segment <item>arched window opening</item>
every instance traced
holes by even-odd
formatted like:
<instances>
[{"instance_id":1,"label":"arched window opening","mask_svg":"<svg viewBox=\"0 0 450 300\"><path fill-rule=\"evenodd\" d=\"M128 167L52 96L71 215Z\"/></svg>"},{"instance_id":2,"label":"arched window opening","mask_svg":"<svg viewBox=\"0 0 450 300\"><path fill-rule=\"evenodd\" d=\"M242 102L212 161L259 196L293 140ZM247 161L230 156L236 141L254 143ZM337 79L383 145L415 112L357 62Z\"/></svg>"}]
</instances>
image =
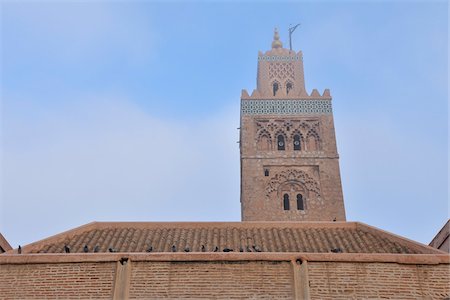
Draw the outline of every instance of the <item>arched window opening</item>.
<instances>
[{"instance_id":1,"label":"arched window opening","mask_svg":"<svg viewBox=\"0 0 450 300\"><path fill-rule=\"evenodd\" d=\"M279 88L279 86L277 82L274 82L273 85L273 96L276 96L276 94Z\"/></svg>"},{"instance_id":2,"label":"arched window opening","mask_svg":"<svg viewBox=\"0 0 450 300\"><path fill-rule=\"evenodd\" d=\"M289 92L292 88L292 83L290 82L289 81L286 85L286 94L289 94Z\"/></svg>"},{"instance_id":3,"label":"arched window opening","mask_svg":"<svg viewBox=\"0 0 450 300\"><path fill-rule=\"evenodd\" d=\"M278 135L277 140L278 150L285 150L285 143L284 136L282 135Z\"/></svg>"},{"instance_id":4,"label":"arched window opening","mask_svg":"<svg viewBox=\"0 0 450 300\"><path fill-rule=\"evenodd\" d=\"M304 202L302 194L297 194L297 209L300 210L304 210Z\"/></svg>"},{"instance_id":5,"label":"arched window opening","mask_svg":"<svg viewBox=\"0 0 450 300\"><path fill-rule=\"evenodd\" d=\"M267 176L265 177L269 176L269 169L264 169L264 176Z\"/></svg>"},{"instance_id":6,"label":"arched window opening","mask_svg":"<svg viewBox=\"0 0 450 300\"><path fill-rule=\"evenodd\" d=\"M283 204L284 210L289 210L290 208L289 200L289 196L288 194L284 194L283 197Z\"/></svg>"},{"instance_id":7,"label":"arched window opening","mask_svg":"<svg viewBox=\"0 0 450 300\"><path fill-rule=\"evenodd\" d=\"M294 143L293 141L294 146L294 150L301 150L300 138L300 134L299 136L298 134L294 136Z\"/></svg>"}]
</instances>

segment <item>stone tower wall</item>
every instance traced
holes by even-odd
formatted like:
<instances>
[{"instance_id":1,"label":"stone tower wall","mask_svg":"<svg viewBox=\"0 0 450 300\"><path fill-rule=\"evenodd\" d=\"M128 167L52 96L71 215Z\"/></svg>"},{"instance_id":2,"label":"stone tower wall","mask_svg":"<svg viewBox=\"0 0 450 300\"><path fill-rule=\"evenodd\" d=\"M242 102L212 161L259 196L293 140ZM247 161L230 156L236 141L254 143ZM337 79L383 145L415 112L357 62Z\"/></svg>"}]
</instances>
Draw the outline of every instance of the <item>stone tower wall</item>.
<instances>
[{"instance_id":1,"label":"stone tower wall","mask_svg":"<svg viewBox=\"0 0 450 300\"><path fill-rule=\"evenodd\" d=\"M272 50L258 54L257 88L250 96L244 89L241 99L240 149L241 153L241 212L243 221L319 221L346 220L343 199L330 92L326 89L321 96L316 89L309 96L305 89L302 53L283 49L275 34ZM279 146L280 141L283 145L281 150Z\"/></svg>"}]
</instances>

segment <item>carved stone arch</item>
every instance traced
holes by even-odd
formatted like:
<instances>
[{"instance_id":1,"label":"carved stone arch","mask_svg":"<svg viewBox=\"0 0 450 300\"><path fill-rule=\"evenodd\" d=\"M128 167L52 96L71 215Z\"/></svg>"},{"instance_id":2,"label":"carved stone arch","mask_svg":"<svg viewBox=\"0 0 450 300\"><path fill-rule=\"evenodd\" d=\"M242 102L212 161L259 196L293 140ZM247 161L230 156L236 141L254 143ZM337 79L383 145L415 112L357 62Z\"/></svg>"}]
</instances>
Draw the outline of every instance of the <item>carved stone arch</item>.
<instances>
[{"instance_id":1,"label":"carved stone arch","mask_svg":"<svg viewBox=\"0 0 450 300\"><path fill-rule=\"evenodd\" d=\"M276 192L278 194L281 186L284 184L290 184L288 183L297 184L301 184L305 189L309 193L314 193L318 197L320 197L320 188L318 182L304 171L292 169L288 169L277 174L271 178L266 188L266 196L270 197L272 193Z\"/></svg>"},{"instance_id":2,"label":"carved stone arch","mask_svg":"<svg viewBox=\"0 0 450 300\"><path fill-rule=\"evenodd\" d=\"M288 131L290 131L293 127L294 125L292 121L290 120L286 120L283 125L284 125L284 128Z\"/></svg>"},{"instance_id":3,"label":"carved stone arch","mask_svg":"<svg viewBox=\"0 0 450 300\"><path fill-rule=\"evenodd\" d=\"M274 137L277 137L278 135L282 135L286 138L288 138L288 136L284 130L280 129L278 129L275 133Z\"/></svg>"},{"instance_id":4,"label":"carved stone arch","mask_svg":"<svg viewBox=\"0 0 450 300\"><path fill-rule=\"evenodd\" d=\"M262 127L259 131L258 129L257 135L257 139L259 139L263 136L265 135L269 137L270 138L271 138L271 134L270 133L267 129L263 128Z\"/></svg>"},{"instance_id":5,"label":"carved stone arch","mask_svg":"<svg viewBox=\"0 0 450 300\"><path fill-rule=\"evenodd\" d=\"M316 131L312 129L310 129L307 134L306 137L306 150L309 151L317 151L321 150L321 145L320 138Z\"/></svg>"},{"instance_id":6,"label":"carved stone arch","mask_svg":"<svg viewBox=\"0 0 450 300\"><path fill-rule=\"evenodd\" d=\"M301 121L301 122L298 127L301 130L306 133L311 129L310 125L306 122L305 121Z\"/></svg>"},{"instance_id":7,"label":"carved stone arch","mask_svg":"<svg viewBox=\"0 0 450 300\"><path fill-rule=\"evenodd\" d=\"M300 129L296 128L298 129L294 129L292 132L291 131L290 138L293 139L295 135L300 135L301 139L305 138L304 137L304 136Z\"/></svg>"},{"instance_id":8,"label":"carved stone arch","mask_svg":"<svg viewBox=\"0 0 450 300\"><path fill-rule=\"evenodd\" d=\"M291 191L293 187L295 189L295 191L304 192L308 192L308 190L305 185L305 184L297 180L289 180L291 181L286 181L280 184L277 190L277 195L280 195L286 192Z\"/></svg>"},{"instance_id":9,"label":"carved stone arch","mask_svg":"<svg viewBox=\"0 0 450 300\"><path fill-rule=\"evenodd\" d=\"M258 131L257 138L257 146L258 150L264 151L268 151L272 150L272 138L270 133L265 129L262 129Z\"/></svg>"},{"instance_id":10,"label":"carved stone arch","mask_svg":"<svg viewBox=\"0 0 450 300\"><path fill-rule=\"evenodd\" d=\"M267 128L272 131L276 130L278 128L278 124L275 124L277 123L272 121L267 124Z\"/></svg>"},{"instance_id":11,"label":"carved stone arch","mask_svg":"<svg viewBox=\"0 0 450 300\"><path fill-rule=\"evenodd\" d=\"M288 201L287 206L292 208L296 211L297 203L297 195L301 194L303 198L309 199L309 193L304 183L295 180L291 180L280 184L277 191L276 196L277 199L283 199L283 206L286 207L286 203ZM301 202L304 204L304 201Z\"/></svg>"}]
</instances>

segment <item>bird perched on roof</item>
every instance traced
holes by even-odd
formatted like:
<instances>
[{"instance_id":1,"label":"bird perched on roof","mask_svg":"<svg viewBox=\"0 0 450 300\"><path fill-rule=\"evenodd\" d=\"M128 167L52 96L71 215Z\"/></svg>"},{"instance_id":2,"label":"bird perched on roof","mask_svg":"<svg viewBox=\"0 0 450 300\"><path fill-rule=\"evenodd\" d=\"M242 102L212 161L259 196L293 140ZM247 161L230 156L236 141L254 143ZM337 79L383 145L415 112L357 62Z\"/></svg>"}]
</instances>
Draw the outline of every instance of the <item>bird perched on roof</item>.
<instances>
[{"instance_id":1,"label":"bird perched on roof","mask_svg":"<svg viewBox=\"0 0 450 300\"><path fill-rule=\"evenodd\" d=\"M121 258L119 262L123 265L127 264L128 260L128 258L126 257L122 257L124 258Z\"/></svg>"},{"instance_id":2,"label":"bird perched on roof","mask_svg":"<svg viewBox=\"0 0 450 300\"><path fill-rule=\"evenodd\" d=\"M261 252L262 250L257 246L253 245L253 249L257 252Z\"/></svg>"},{"instance_id":3,"label":"bird perched on roof","mask_svg":"<svg viewBox=\"0 0 450 300\"><path fill-rule=\"evenodd\" d=\"M110 247L109 246L108 251L114 253L112 252L117 252L117 249Z\"/></svg>"},{"instance_id":4,"label":"bird perched on roof","mask_svg":"<svg viewBox=\"0 0 450 300\"><path fill-rule=\"evenodd\" d=\"M223 252L233 252L233 249L226 247L223 249Z\"/></svg>"},{"instance_id":5,"label":"bird perched on roof","mask_svg":"<svg viewBox=\"0 0 450 300\"><path fill-rule=\"evenodd\" d=\"M87 245L86 244L83 248L83 252L88 253L89 251L89 249Z\"/></svg>"},{"instance_id":6,"label":"bird perched on roof","mask_svg":"<svg viewBox=\"0 0 450 300\"><path fill-rule=\"evenodd\" d=\"M185 247L184 252L190 252L191 251L189 247Z\"/></svg>"},{"instance_id":7,"label":"bird perched on roof","mask_svg":"<svg viewBox=\"0 0 450 300\"><path fill-rule=\"evenodd\" d=\"M70 247L68 245L64 245L64 249L65 253L70 253Z\"/></svg>"},{"instance_id":8,"label":"bird perched on roof","mask_svg":"<svg viewBox=\"0 0 450 300\"><path fill-rule=\"evenodd\" d=\"M94 253L100 252L99 251L99 247L97 244L94 248Z\"/></svg>"},{"instance_id":9,"label":"bird perched on roof","mask_svg":"<svg viewBox=\"0 0 450 300\"><path fill-rule=\"evenodd\" d=\"M336 216L333 220L333 222L336 222Z\"/></svg>"},{"instance_id":10,"label":"bird perched on roof","mask_svg":"<svg viewBox=\"0 0 450 300\"><path fill-rule=\"evenodd\" d=\"M334 253L342 253L343 252L341 248L337 247L338 248L332 248L330 251Z\"/></svg>"},{"instance_id":11,"label":"bird perched on roof","mask_svg":"<svg viewBox=\"0 0 450 300\"><path fill-rule=\"evenodd\" d=\"M21 254L22 253L22 249L20 245L18 247L18 254Z\"/></svg>"},{"instance_id":12,"label":"bird perched on roof","mask_svg":"<svg viewBox=\"0 0 450 300\"><path fill-rule=\"evenodd\" d=\"M216 246L215 246L213 251L216 252L218 252L219 248Z\"/></svg>"},{"instance_id":13,"label":"bird perched on roof","mask_svg":"<svg viewBox=\"0 0 450 300\"><path fill-rule=\"evenodd\" d=\"M177 250L176 246L174 244L171 249L173 251L171 252L176 252Z\"/></svg>"},{"instance_id":14,"label":"bird perched on roof","mask_svg":"<svg viewBox=\"0 0 450 300\"><path fill-rule=\"evenodd\" d=\"M201 252L206 252L206 248L205 245L202 245L201 248Z\"/></svg>"},{"instance_id":15,"label":"bird perched on roof","mask_svg":"<svg viewBox=\"0 0 450 300\"><path fill-rule=\"evenodd\" d=\"M152 252L153 251L153 247L151 246L149 246L146 251L147 252Z\"/></svg>"}]
</instances>

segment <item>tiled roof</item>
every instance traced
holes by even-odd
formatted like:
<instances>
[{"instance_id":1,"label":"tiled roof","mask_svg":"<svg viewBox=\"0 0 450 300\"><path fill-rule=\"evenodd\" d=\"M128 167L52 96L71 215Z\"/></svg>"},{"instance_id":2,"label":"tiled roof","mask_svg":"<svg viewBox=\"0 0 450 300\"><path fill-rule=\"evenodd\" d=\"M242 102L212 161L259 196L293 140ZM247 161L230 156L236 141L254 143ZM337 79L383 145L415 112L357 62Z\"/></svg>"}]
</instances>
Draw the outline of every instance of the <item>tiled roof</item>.
<instances>
[{"instance_id":1,"label":"tiled roof","mask_svg":"<svg viewBox=\"0 0 450 300\"><path fill-rule=\"evenodd\" d=\"M449 244L448 240L450 237L450 219L448 219L444 226L443 226L430 243L429 245L432 247L443 250L448 252L448 244ZM447 245L446 249L445 245Z\"/></svg>"},{"instance_id":2,"label":"tiled roof","mask_svg":"<svg viewBox=\"0 0 450 300\"><path fill-rule=\"evenodd\" d=\"M22 253L63 253L68 250L70 253L99 252L221 252L225 251L242 252L290 252L323 253L331 252L344 253L386 253L403 254L434 253L432 248L424 245L407 240L361 223L343 222L232 222L216 223L212 222L180 223L145 223L95 222L29 245L23 248Z\"/></svg>"},{"instance_id":3,"label":"tiled roof","mask_svg":"<svg viewBox=\"0 0 450 300\"><path fill-rule=\"evenodd\" d=\"M12 248L5 238L4 238L2 234L0 232L0 253L1 253L11 250Z\"/></svg>"}]
</instances>

